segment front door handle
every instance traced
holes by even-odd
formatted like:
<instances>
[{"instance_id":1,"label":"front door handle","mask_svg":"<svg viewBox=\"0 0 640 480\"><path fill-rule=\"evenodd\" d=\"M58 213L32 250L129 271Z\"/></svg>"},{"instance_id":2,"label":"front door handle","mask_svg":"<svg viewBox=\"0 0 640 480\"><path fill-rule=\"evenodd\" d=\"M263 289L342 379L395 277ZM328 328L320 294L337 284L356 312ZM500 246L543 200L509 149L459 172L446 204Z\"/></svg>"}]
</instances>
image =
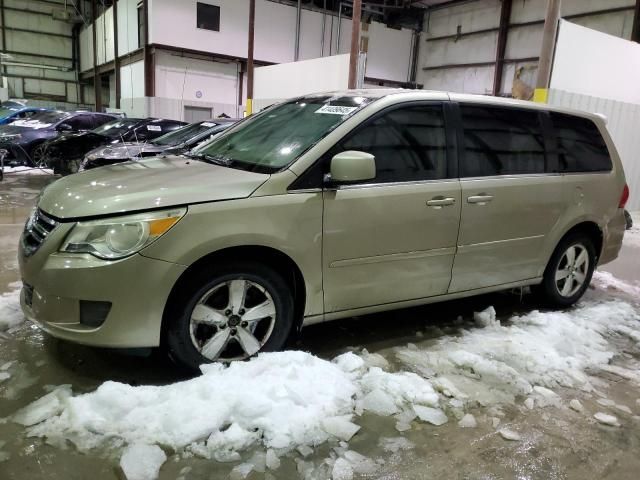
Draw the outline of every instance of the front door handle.
<instances>
[{"instance_id":1,"label":"front door handle","mask_svg":"<svg viewBox=\"0 0 640 480\"><path fill-rule=\"evenodd\" d=\"M469 196L466 201L470 204L486 205L488 202L492 201L494 197L491 195L486 194L482 193L484 194L473 195L475 196Z\"/></svg>"},{"instance_id":2,"label":"front door handle","mask_svg":"<svg viewBox=\"0 0 640 480\"><path fill-rule=\"evenodd\" d=\"M443 207L443 206L447 206L454 205L455 203L455 198L449 197L444 198L446 197L438 196L440 197L435 197L430 200L426 201L427 206L433 207L437 209L439 209Z\"/></svg>"}]
</instances>

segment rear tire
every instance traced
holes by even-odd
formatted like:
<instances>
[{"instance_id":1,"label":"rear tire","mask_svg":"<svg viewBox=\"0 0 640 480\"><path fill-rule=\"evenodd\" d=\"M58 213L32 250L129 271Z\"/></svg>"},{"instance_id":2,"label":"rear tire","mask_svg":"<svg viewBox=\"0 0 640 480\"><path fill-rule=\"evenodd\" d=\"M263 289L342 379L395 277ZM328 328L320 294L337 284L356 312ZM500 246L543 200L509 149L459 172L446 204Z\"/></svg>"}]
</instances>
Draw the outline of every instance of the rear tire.
<instances>
[{"instance_id":1,"label":"rear tire","mask_svg":"<svg viewBox=\"0 0 640 480\"><path fill-rule=\"evenodd\" d=\"M177 363L195 372L202 363L227 362L247 359L261 352L281 350L285 345L292 329L294 316L294 302L291 288L278 272L266 266L247 262L235 262L216 266L214 271L207 269L198 270L178 291L168 308L165 320L165 343L171 358Z\"/></svg>"},{"instance_id":2,"label":"rear tire","mask_svg":"<svg viewBox=\"0 0 640 480\"><path fill-rule=\"evenodd\" d=\"M586 233L576 232L566 236L557 246L545 270L542 283L534 287L534 291L546 305L557 307L567 307L572 305L580 299L588 287L595 269L597 258L593 241Z\"/></svg>"}]
</instances>

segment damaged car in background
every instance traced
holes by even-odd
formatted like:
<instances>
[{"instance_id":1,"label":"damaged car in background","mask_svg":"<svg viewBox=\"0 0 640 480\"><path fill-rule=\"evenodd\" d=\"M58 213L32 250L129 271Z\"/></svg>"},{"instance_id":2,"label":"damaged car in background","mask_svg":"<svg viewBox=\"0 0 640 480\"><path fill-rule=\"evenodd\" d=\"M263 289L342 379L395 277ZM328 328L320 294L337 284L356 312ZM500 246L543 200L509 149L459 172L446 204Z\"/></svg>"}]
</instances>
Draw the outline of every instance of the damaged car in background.
<instances>
[{"instance_id":1,"label":"damaged car in background","mask_svg":"<svg viewBox=\"0 0 640 480\"><path fill-rule=\"evenodd\" d=\"M123 118L104 124L93 130L81 132L66 132L44 143L39 151L36 159L38 166L53 168L54 173L65 175L76 173L85 155L92 150L103 145L112 145L124 142L144 142L149 141L185 126L186 122L154 118Z\"/></svg>"},{"instance_id":2,"label":"damaged car in background","mask_svg":"<svg viewBox=\"0 0 640 480\"><path fill-rule=\"evenodd\" d=\"M94 129L117 118L116 115L84 111L69 112L65 111L44 111L35 114L24 120L17 120L10 124L0 126L0 147L8 151L4 164L11 166L26 165L35 167L42 163L43 143L65 132L80 132Z\"/></svg>"},{"instance_id":3,"label":"damaged car in background","mask_svg":"<svg viewBox=\"0 0 640 480\"><path fill-rule=\"evenodd\" d=\"M164 154L178 154L186 152L209 140L235 123L234 119L215 119L191 124L185 127L166 134L146 143L135 143L127 142L116 145L107 145L93 150L86 155L79 170L86 170L98 167L127 161L131 159L149 157Z\"/></svg>"}]
</instances>

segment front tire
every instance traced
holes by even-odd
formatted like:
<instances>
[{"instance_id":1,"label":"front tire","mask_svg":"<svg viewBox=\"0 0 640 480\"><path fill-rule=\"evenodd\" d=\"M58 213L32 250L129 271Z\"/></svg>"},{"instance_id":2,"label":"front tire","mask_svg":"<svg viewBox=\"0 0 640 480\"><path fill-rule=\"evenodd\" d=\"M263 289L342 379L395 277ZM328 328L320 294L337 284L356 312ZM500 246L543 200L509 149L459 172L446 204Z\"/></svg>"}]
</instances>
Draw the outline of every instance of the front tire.
<instances>
[{"instance_id":1,"label":"front tire","mask_svg":"<svg viewBox=\"0 0 640 480\"><path fill-rule=\"evenodd\" d=\"M580 232L576 232L565 237L559 244L553 254L545 270L542 283L535 289L543 301L550 306L561 307L571 306L581 298L588 287L596 266L597 256L593 242L589 236Z\"/></svg>"},{"instance_id":2,"label":"front tire","mask_svg":"<svg viewBox=\"0 0 640 480\"><path fill-rule=\"evenodd\" d=\"M217 266L214 271L203 269L195 273L180 289L168 310L165 337L170 356L178 363L194 371L203 363L236 361L248 359L260 352L277 351L283 348L291 332L294 318L294 303L291 288L278 272L266 266L252 263L236 262L230 264Z\"/></svg>"}]
</instances>

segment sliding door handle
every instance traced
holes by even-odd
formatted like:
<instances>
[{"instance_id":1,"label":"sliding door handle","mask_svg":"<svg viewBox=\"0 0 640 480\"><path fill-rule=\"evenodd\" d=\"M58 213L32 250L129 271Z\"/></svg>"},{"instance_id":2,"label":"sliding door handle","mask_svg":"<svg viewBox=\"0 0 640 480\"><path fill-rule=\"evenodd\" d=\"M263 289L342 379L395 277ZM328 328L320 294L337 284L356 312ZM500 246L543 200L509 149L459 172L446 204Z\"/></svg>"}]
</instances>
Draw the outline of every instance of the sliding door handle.
<instances>
[{"instance_id":1,"label":"sliding door handle","mask_svg":"<svg viewBox=\"0 0 640 480\"><path fill-rule=\"evenodd\" d=\"M480 194L478 195L470 196L466 199L469 204L473 204L484 205L493 200L494 197L492 195L484 194Z\"/></svg>"},{"instance_id":2,"label":"sliding door handle","mask_svg":"<svg viewBox=\"0 0 640 480\"><path fill-rule=\"evenodd\" d=\"M440 208L444 206L448 206L456 204L455 203L455 198L449 197L435 197L425 203L427 204L425 205L436 208Z\"/></svg>"}]
</instances>

